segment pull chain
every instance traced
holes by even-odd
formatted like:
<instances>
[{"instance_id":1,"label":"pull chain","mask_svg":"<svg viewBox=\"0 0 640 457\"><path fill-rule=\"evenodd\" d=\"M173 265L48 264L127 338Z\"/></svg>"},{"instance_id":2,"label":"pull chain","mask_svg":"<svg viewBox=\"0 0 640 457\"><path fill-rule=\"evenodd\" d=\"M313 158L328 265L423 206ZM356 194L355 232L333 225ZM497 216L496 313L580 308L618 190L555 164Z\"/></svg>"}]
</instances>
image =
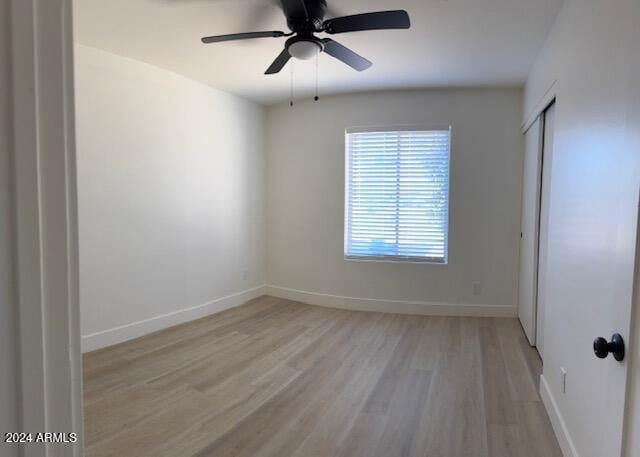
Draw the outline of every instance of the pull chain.
<instances>
[{"instance_id":1,"label":"pull chain","mask_svg":"<svg viewBox=\"0 0 640 457\"><path fill-rule=\"evenodd\" d=\"M315 95L314 100L317 101L319 100L319 93L318 89L319 85L319 56L320 52L316 53L315 64Z\"/></svg>"},{"instance_id":2,"label":"pull chain","mask_svg":"<svg viewBox=\"0 0 640 457\"><path fill-rule=\"evenodd\" d=\"M294 105L294 63L292 60L290 67L291 71L290 72L290 106L293 107Z\"/></svg>"}]
</instances>

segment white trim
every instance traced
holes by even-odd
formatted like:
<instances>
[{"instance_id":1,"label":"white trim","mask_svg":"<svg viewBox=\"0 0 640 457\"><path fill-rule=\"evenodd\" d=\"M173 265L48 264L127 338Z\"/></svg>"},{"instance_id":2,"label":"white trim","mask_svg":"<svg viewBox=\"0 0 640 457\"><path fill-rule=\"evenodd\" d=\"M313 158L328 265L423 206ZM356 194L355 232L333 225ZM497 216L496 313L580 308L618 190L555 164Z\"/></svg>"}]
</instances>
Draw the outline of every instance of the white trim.
<instances>
[{"instance_id":1,"label":"white trim","mask_svg":"<svg viewBox=\"0 0 640 457\"><path fill-rule=\"evenodd\" d=\"M524 134L532 125L536 120L557 97L557 91L556 86L557 80L554 80L549 87L539 102L535 105L533 109L525 118L522 125L522 133Z\"/></svg>"},{"instance_id":2,"label":"white trim","mask_svg":"<svg viewBox=\"0 0 640 457\"><path fill-rule=\"evenodd\" d=\"M636 435L640 421L640 401L638 397L640 393L639 370L640 355L638 351L640 347L640 230L636 231L635 265L631 324L629 335L627 355L625 357L628 361L626 389L626 398L624 411L623 452L624 456L640 455L640 436ZM640 227L640 188L638 194L637 227Z\"/></svg>"},{"instance_id":3,"label":"white trim","mask_svg":"<svg viewBox=\"0 0 640 457\"><path fill-rule=\"evenodd\" d=\"M266 294L266 286L263 285L210 301L207 303L161 315L88 335L82 336L82 349L83 353L120 343L146 335L150 333L217 313L243 304Z\"/></svg>"},{"instance_id":4,"label":"white trim","mask_svg":"<svg viewBox=\"0 0 640 457\"><path fill-rule=\"evenodd\" d=\"M369 256L365 255L345 255L343 259L347 262L381 263L402 264L437 265L448 266L447 258L426 257L408 256L381 255L377 256L373 255Z\"/></svg>"},{"instance_id":5,"label":"white trim","mask_svg":"<svg viewBox=\"0 0 640 457\"><path fill-rule=\"evenodd\" d=\"M544 375L540 375L540 393L542 400L550 419L554 431L564 456L565 457L579 457L579 455L569 433L565 422L561 414L560 410Z\"/></svg>"},{"instance_id":6,"label":"white trim","mask_svg":"<svg viewBox=\"0 0 640 457\"><path fill-rule=\"evenodd\" d=\"M19 309L20 349L20 401L22 430L44 430L46 426L45 362L43 320L43 283L41 267L42 250L41 243L40 186L38 156L39 125L38 125L35 26L35 8L33 2L14 0L11 5L12 16L13 66L13 93L14 171L15 225L14 246L16 258L15 268L17 285L16 296ZM26 457L44 456L45 448L26 452Z\"/></svg>"},{"instance_id":7,"label":"white trim","mask_svg":"<svg viewBox=\"0 0 640 457\"><path fill-rule=\"evenodd\" d=\"M77 227L74 129L72 7L72 0L12 0L11 9L13 88L14 174L15 206L15 242L17 297L20 320L20 389L21 431L55 432L64 431L77 433L81 439L79 443L62 447L58 445L27 446L21 452L24 457L81 456L83 432L79 333Z\"/></svg>"},{"instance_id":8,"label":"white trim","mask_svg":"<svg viewBox=\"0 0 640 457\"><path fill-rule=\"evenodd\" d=\"M266 285L266 291L267 295L319 306L359 311L379 312L418 315L449 316L505 317L517 317L517 310L516 306L505 306L482 304L459 304L413 301L391 300L366 298L350 297L298 290L272 285Z\"/></svg>"},{"instance_id":9,"label":"white trim","mask_svg":"<svg viewBox=\"0 0 640 457\"><path fill-rule=\"evenodd\" d=\"M405 125L399 124L401 125L368 126L363 126L349 127L345 129L345 134L377 132L403 132L422 131L451 132L453 126L449 125L448 126L442 125L438 126L412 125Z\"/></svg>"}]
</instances>

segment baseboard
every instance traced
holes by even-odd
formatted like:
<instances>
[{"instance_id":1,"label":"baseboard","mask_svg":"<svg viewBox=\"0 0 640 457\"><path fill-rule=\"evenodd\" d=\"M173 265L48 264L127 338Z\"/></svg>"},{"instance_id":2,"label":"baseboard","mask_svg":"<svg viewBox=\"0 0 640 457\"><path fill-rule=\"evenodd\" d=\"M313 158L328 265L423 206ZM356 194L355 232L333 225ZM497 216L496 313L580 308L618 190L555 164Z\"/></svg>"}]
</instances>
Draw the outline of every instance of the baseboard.
<instances>
[{"instance_id":1,"label":"baseboard","mask_svg":"<svg viewBox=\"0 0 640 457\"><path fill-rule=\"evenodd\" d=\"M154 317L107 330L83 336L81 340L82 353L88 352L137 338L153 332L210 315L237 306L264 295L266 291L266 286L260 286L255 288L247 290L214 300L204 304Z\"/></svg>"},{"instance_id":2,"label":"baseboard","mask_svg":"<svg viewBox=\"0 0 640 457\"><path fill-rule=\"evenodd\" d=\"M565 457L579 457L579 455L572 440L560 411L546 379L542 374L540 380L540 393L542 400L550 419L553 429L562 451Z\"/></svg>"},{"instance_id":3,"label":"baseboard","mask_svg":"<svg viewBox=\"0 0 640 457\"><path fill-rule=\"evenodd\" d=\"M515 307L478 304L457 304L409 301L390 300L350 297L303 291L271 285L267 285L266 290L268 295L320 306L350 310L421 315L448 316L508 317L517 317L517 311Z\"/></svg>"}]
</instances>

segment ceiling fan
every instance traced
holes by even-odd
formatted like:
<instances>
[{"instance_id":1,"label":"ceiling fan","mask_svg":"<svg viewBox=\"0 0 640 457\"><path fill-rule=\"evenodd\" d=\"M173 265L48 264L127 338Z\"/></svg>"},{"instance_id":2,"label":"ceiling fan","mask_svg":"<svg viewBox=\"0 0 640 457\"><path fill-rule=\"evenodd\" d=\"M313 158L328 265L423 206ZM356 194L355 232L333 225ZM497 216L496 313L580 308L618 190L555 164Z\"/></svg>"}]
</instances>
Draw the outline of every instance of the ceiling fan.
<instances>
[{"instance_id":1,"label":"ceiling fan","mask_svg":"<svg viewBox=\"0 0 640 457\"><path fill-rule=\"evenodd\" d=\"M319 33L335 34L360 31L394 29L406 29L410 27L410 21L408 13L403 10L386 11L366 13L340 17L324 20L327 10L326 0L280 0L290 32L272 31L241 33L206 37L202 38L204 44L230 41L272 37L291 37L285 41L285 48L266 71L265 74L274 74L280 72L292 57L304 60L310 59L319 53L324 52L339 60L358 71L366 70L373 65L370 61L330 38L318 38L314 34Z\"/></svg>"}]
</instances>

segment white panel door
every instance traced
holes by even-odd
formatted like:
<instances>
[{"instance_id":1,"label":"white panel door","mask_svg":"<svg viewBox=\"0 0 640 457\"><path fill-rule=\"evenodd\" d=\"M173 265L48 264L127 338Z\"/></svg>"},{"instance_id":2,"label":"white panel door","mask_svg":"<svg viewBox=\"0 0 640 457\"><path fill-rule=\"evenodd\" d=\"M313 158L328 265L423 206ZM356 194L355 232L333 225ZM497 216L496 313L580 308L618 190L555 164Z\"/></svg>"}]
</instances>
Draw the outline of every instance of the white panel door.
<instances>
[{"instance_id":1,"label":"white panel door","mask_svg":"<svg viewBox=\"0 0 640 457\"><path fill-rule=\"evenodd\" d=\"M538 262L538 268L536 334L535 345L540 355L544 360L544 324L546 300L545 295L548 230L550 195L550 186L552 169L555 116L555 103L544 112L544 124L542 162L541 194L540 199L540 210Z\"/></svg>"},{"instance_id":2,"label":"white panel door","mask_svg":"<svg viewBox=\"0 0 640 457\"><path fill-rule=\"evenodd\" d=\"M539 117L525 134L525 147L523 181L521 229L519 295L518 314L526 335L531 345L535 345L536 331L536 311L538 256L538 240L541 162L541 141L542 123Z\"/></svg>"}]
</instances>

